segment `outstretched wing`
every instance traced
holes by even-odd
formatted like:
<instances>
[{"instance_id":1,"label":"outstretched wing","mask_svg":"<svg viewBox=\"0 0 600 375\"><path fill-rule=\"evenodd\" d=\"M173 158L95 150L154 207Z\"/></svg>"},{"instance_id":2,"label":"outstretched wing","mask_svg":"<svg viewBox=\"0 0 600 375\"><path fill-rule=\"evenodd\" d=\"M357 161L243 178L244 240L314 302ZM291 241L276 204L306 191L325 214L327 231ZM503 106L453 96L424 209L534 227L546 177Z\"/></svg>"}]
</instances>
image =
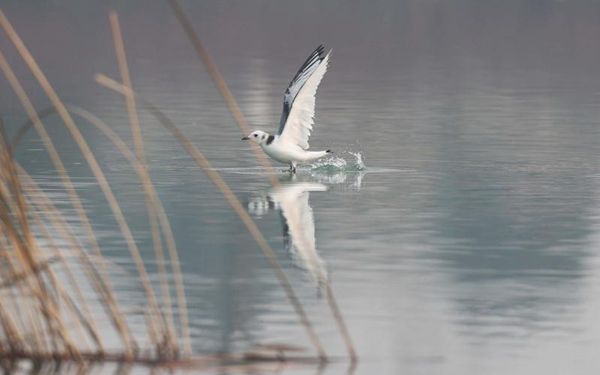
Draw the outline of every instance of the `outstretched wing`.
<instances>
[{"instance_id":1,"label":"outstretched wing","mask_svg":"<svg viewBox=\"0 0 600 375\"><path fill-rule=\"evenodd\" d=\"M315 107L315 97L319 84L327 70L331 50L325 56L323 44L316 48L301 67L289 85L284 94L283 109L278 132L281 140L295 144L305 150L309 148L308 140L313 128Z\"/></svg>"}]
</instances>

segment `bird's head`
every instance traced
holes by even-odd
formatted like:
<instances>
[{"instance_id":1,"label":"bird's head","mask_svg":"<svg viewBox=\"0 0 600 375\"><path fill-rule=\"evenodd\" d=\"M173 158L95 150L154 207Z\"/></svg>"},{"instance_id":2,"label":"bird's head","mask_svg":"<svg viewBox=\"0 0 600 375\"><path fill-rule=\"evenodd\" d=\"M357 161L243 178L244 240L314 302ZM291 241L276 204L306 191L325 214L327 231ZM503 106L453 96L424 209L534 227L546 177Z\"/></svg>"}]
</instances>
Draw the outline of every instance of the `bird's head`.
<instances>
[{"instance_id":1,"label":"bird's head","mask_svg":"<svg viewBox=\"0 0 600 375\"><path fill-rule=\"evenodd\" d=\"M261 144L267 141L269 134L263 131L257 130L251 133L247 136L242 138L242 140L250 140L255 142L260 145Z\"/></svg>"}]
</instances>

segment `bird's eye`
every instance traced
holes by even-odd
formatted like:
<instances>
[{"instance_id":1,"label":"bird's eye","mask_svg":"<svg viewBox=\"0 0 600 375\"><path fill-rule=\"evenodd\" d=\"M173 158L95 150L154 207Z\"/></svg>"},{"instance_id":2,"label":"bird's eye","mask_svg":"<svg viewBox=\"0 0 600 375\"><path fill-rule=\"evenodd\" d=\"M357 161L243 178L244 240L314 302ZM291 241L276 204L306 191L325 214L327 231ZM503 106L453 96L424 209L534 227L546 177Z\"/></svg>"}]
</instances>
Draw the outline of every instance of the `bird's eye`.
<instances>
[{"instance_id":1,"label":"bird's eye","mask_svg":"<svg viewBox=\"0 0 600 375\"><path fill-rule=\"evenodd\" d=\"M257 134L255 134L252 136L257 137Z\"/></svg>"}]
</instances>

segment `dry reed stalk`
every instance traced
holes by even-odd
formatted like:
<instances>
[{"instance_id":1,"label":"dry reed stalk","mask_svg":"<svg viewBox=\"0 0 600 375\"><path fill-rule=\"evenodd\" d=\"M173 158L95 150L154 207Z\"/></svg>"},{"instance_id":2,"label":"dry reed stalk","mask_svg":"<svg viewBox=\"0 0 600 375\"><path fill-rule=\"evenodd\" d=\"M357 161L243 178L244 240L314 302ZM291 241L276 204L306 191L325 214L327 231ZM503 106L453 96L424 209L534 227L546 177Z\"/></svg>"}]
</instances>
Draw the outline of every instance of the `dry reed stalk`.
<instances>
[{"instance_id":1,"label":"dry reed stalk","mask_svg":"<svg viewBox=\"0 0 600 375\"><path fill-rule=\"evenodd\" d=\"M0 287L0 291L4 294L3 299L4 303L0 305L1 310L0 317L0 322L3 328L8 341L9 348L13 350L16 348L23 347L25 344L23 336L17 324L21 327L25 327L24 315L31 316L29 310L24 310L24 314L17 314L18 324L13 318L10 312L4 309L3 305L9 307L19 306L21 301L15 298L15 290L23 288L22 284L7 290L3 287ZM13 244L9 241L2 225L0 225L0 256L1 265L5 271L13 275L18 272L21 272L14 255ZM3 148L0 157L0 210L8 213L11 209L11 204L8 200L11 194L7 184L3 182L9 179L6 169L6 164L3 159L9 153ZM3 284L9 282L6 276L0 273ZM39 345L42 342L40 336L37 334L34 338ZM0 117L0 126L3 130L2 120Z\"/></svg>"},{"instance_id":2,"label":"dry reed stalk","mask_svg":"<svg viewBox=\"0 0 600 375\"><path fill-rule=\"evenodd\" d=\"M68 295L66 295L62 296L66 299L67 303L74 307L74 303L73 302L69 297ZM36 191L32 194L28 194L31 196L36 196L41 192ZM46 206L42 206L41 208L40 206L41 211L47 211L47 207ZM96 355L103 355L103 351L98 351L100 352L96 352L95 351ZM19 166L20 172L21 173L22 173L26 175L24 171ZM25 182L29 185L30 182L33 183L33 181L27 181ZM73 311L77 313L78 310L75 307ZM81 322L85 324L85 320L83 318ZM86 351L88 352L87 353L91 354L95 352ZM30 179L29 175L25 178ZM31 209L30 212L34 212Z\"/></svg>"},{"instance_id":3,"label":"dry reed stalk","mask_svg":"<svg viewBox=\"0 0 600 375\"><path fill-rule=\"evenodd\" d=\"M50 266L56 259L49 258L43 261L38 261L34 266L22 271L18 274L13 273L4 277L5 281L3 287L8 288L13 292L15 288L20 290L18 294L13 294L15 303L8 306L22 306L14 308L15 313L19 316L23 313L29 313L29 317L39 315L32 311L32 306L23 307L22 298L28 295L33 295L40 303L41 311L36 309L36 311L41 312L44 318L42 325L48 326L48 331L44 330L39 324L35 326L43 330L46 334L44 339L34 330L33 334L39 347L45 346L43 342L51 342L55 352L59 346L56 339L60 339L64 341L64 337L69 337L66 333L66 326L62 321L62 316L58 308L59 304L59 294L63 291L57 284L57 280ZM31 279L34 277L43 282L43 273L47 274L52 291L59 291L51 295L45 286L40 293L40 284L35 285ZM74 348L70 347L68 342L64 342L66 349L70 352L77 358L77 354L73 352ZM21 329L29 329L31 325L26 325L22 322ZM49 304L53 310L47 311ZM13 271L17 268L13 262ZM80 329L79 333L84 332Z\"/></svg>"},{"instance_id":4,"label":"dry reed stalk","mask_svg":"<svg viewBox=\"0 0 600 375\"><path fill-rule=\"evenodd\" d=\"M0 24L39 83L51 101L79 148L83 156L93 173L105 197L121 231L136 267L149 304L149 313L152 318L148 321L149 327L149 332L164 332L167 328L159 323L164 323L164 317L161 313L142 258L129 226L106 178L91 150L61 100L16 32L4 14L0 10ZM176 343L168 343L169 348L176 352ZM164 344L159 342L157 337L154 343L157 348ZM34 120L34 125L38 124Z\"/></svg>"},{"instance_id":5,"label":"dry reed stalk","mask_svg":"<svg viewBox=\"0 0 600 375\"><path fill-rule=\"evenodd\" d=\"M18 325L24 326L23 322L24 322L22 314L17 315L20 319L19 323L15 322L12 316L5 309L3 304L0 304L0 324L7 339L10 351L25 345L23 337L21 334L21 330L18 329ZM6 258L5 262L10 262L11 260L8 252L9 244L6 240L3 229L0 226L0 249L3 249L1 258ZM14 297L9 301L9 306L14 305ZM8 291L12 297L13 288ZM0 292L6 293L7 291L1 289L0 287ZM9 298L4 297L5 300Z\"/></svg>"},{"instance_id":6,"label":"dry reed stalk","mask_svg":"<svg viewBox=\"0 0 600 375\"><path fill-rule=\"evenodd\" d=\"M139 97L130 89L104 75L96 74L96 81L100 84L123 95L136 96L143 104L159 121L181 144L212 182L224 196L226 200L242 221L259 246L277 277L308 335L311 342L317 351L320 359L326 361L327 357L318 337L306 313L294 291L290 282L278 261L276 255L264 237L256 224L244 208L235 195L217 171L213 169L209 162L204 156L182 132L173 124L167 116L151 103Z\"/></svg>"},{"instance_id":7,"label":"dry reed stalk","mask_svg":"<svg viewBox=\"0 0 600 375\"><path fill-rule=\"evenodd\" d=\"M64 319L67 321L75 321L77 332L83 341L87 341L88 337L84 332L84 327L91 327L92 325L79 318L83 317L61 284L51 266L56 262L60 262L66 264L64 259L54 240L47 229L35 207L30 205L28 211L32 218L32 223L34 223L48 243L44 249L52 252L46 255L44 259L36 261L35 267L32 271L28 271L19 275L11 275L13 278L6 281L10 282L17 282L21 279L29 278L32 272L40 273L44 273L48 276L51 287L50 290L56 294L56 300L55 304L57 307L61 305L60 300L62 298L70 309L64 311L70 312L75 319ZM74 339L78 344L78 350L81 350L82 341ZM90 337L97 337L97 333ZM76 282L73 278L71 282ZM41 258L41 254L37 255ZM96 333L91 331L90 333Z\"/></svg>"},{"instance_id":8,"label":"dry reed stalk","mask_svg":"<svg viewBox=\"0 0 600 375\"><path fill-rule=\"evenodd\" d=\"M133 359L121 352L109 352L101 354L96 352L80 351L78 363L86 363L98 362L103 364L109 362L120 364L135 364L151 366L164 366L172 362L144 354L139 354ZM69 363L75 359L67 353L42 352L25 350L16 350L9 353L11 361L27 360L40 365L46 363ZM51 374L57 374L54 370Z\"/></svg>"},{"instance_id":9,"label":"dry reed stalk","mask_svg":"<svg viewBox=\"0 0 600 375\"><path fill-rule=\"evenodd\" d=\"M60 339L66 350L77 358L77 348L66 330L65 325L58 309L57 303L48 290L41 274L37 269L37 259L40 253L33 235L30 229L27 214L27 208L10 150L6 144L2 128L0 128L0 143L2 150L3 179L7 179L8 193L12 195L13 207L9 211L1 210L0 215L5 231L10 241L14 244L18 261L25 271L29 273L35 277L25 279L29 284L30 290L39 302L41 311L49 331L53 333L51 341L55 349L60 345L55 340ZM10 211L16 212L21 234L10 218ZM10 205L11 198L6 196L2 200ZM49 271L49 276L53 278L53 273Z\"/></svg>"},{"instance_id":10,"label":"dry reed stalk","mask_svg":"<svg viewBox=\"0 0 600 375\"><path fill-rule=\"evenodd\" d=\"M235 98L231 92L213 59L204 46L182 8L176 0L169 0L169 3L177 19L194 48L207 70L215 85L224 99L227 106L241 130L244 136L248 135L252 130L248 124ZM272 185L277 186L279 182L275 175L273 167L265 155L257 144L251 142L251 147L259 163L265 170Z\"/></svg>"},{"instance_id":11,"label":"dry reed stalk","mask_svg":"<svg viewBox=\"0 0 600 375\"><path fill-rule=\"evenodd\" d=\"M24 348L28 345L25 339L27 338L30 343L29 346L40 348L43 346L43 339L39 329L37 329L40 325L35 317L39 318L39 314L34 315L32 309L18 309L22 313L17 314L16 318L21 327L30 327L31 334L28 336L20 332L19 334L22 338L19 346L14 346L10 349L21 346L20 347ZM10 300L7 306L19 306L22 301L22 297L26 292L21 290L24 288L22 284L14 288L9 289L8 293L10 293ZM10 257L7 261L11 262L13 261ZM8 244L3 248L8 249ZM4 235L2 238L5 239Z\"/></svg>"},{"instance_id":12,"label":"dry reed stalk","mask_svg":"<svg viewBox=\"0 0 600 375\"><path fill-rule=\"evenodd\" d=\"M102 277L95 268L89 256L80 245L75 235L72 231L69 225L59 211L45 193L27 173L24 169L17 164L19 175L24 181L28 191L27 196L36 207L38 211L44 212L45 217L52 225L55 233L67 243L73 251L72 252L84 267L86 273L91 286L94 287ZM87 302L82 293L69 268L67 276L74 289L78 300L84 307L87 306ZM101 288L95 288L102 301L105 301L105 291ZM89 307L85 307L85 314L90 322L94 321L91 317ZM101 344L99 352L103 351ZM124 341L124 346L129 345ZM93 332L97 332L96 328Z\"/></svg>"},{"instance_id":13,"label":"dry reed stalk","mask_svg":"<svg viewBox=\"0 0 600 375\"><path fill-rule=\"evenodd\" d=\"M31 207L27 211L42 234L48 243L48 247L55 255L48 254L42 264L38 262L34 271L37 272L45 271L49 277L53 287L52 290L57 291L57 297L62 296L68 303L71 308L71 312L76 316L75 320L78 324L78 329L81 337L85 339L86 335L83 332L84 326L86 327L90 336L98 346L101 352L103 350L96 330L90 317L89 308L72 273L61 252L49 233L44 222L41 220L40 215L36 207L28 203L28 207ZM55 259L60 261L63 266L63 270L75 291L80 301L86 310L87 316L84 317L69 297L60 283L58 283L57 278L50 266ZM28 277L32 274L26 271L18 275L9 276L8 280L5 276L2 286L0 288L6 286L6 284L18 281L22 277ZM6 166L17 164L12 160L2 164ZM0 181L0 187L7 191L4 181ZM6 147L6 154L10 157L11 149ZM31 194L24 192L23 196L31 198ZM20 177L16 179L20 184ZM39 253L35 258L40 258ZM18 187L21 189L22 185Z\"/></svg>"},{"instance_id":14,"label":"dry reed stalk","mask_svg":"<svg viewBox=\"0 0 600 375\"><path fill-rule=\"evenodd\" d=\"M168 340L176 342L171 300L166 271L165 260L158 225L156 209L156 196L150 192L151 179L148 173L138 174L144 190L144 199L148 217L151 233L157 263L162 295L166 312L167 330ZM110 11L109 17L113 40L115 50L120 74L123 82L126 87L132 88L128 65L120 26L117 15L114 11ZM147 169L144 152L144 146L139 118L136 107L135 98L131 97L124 97L133 137L136 156L143 169Z\"/></svg>"},{"instance_id":15,"label":"dry reed stalk","mask_svg":"<svg viewBox=\"0 0 600 375\"><path fill-rule=\"evenodd\" d=\"M134 168L140 180L144 181L148 181L147 187L152 201L155 206L156 212L165 237L169 254L171 258L172 272L175 279L175 286L180 314L181 333L184 349L184 354L192 355L191 344L189 330L189 326L184 286L176 244L172 229L167 215L151 180L147 170L131 153L125 144L121 139L106 123L96 116L89 112L81 108L70 105L68 108L70 112L79 115L102 132L119 150L123 156L127 159Z\"/></svg>"},{"instance_id":16,"label":"dry reed stalk","mask_svg":"<svg viewBox=\"0 0 600 375\"><path fill-rule=\"evenodd\" d=\"M52 257L36 264L32 272L28 270L15 272L3 276L3 280L0 284L0 289L13 287L17 284L32 276L33 272L42 272L46 271L54 262L58 261L58 257Z\"/></svg>"},{"instance_id":17,"label":"dry reed stalk","mask_svg":"<svg viewBox=\"0 0 600 375\"><path fill-rule=\"evenodd\" d=\"M59 260L68 283L72 288L77 299L83 308L83 312L79 310L73 301L59 283L57 288L64 297L65 300L75 315L76 319L81 325L80 327L86 329L90 338L94 341L98 351L101 353L105 351L103 342L98 332L98 329L93 318L88 305L87 300L83 295L79 283L76 279L68 263L65 258L62 250L55 244L45 221L41 218L40 211L43 212L43 207L35 203L35 196L39 192L25 192L30 202L31 212L33 218L42 234L49 244L49 248L53 250L54 256ZM52 222L52 217L45 217ZM24 178L21 174L19 178Z\"/></svg>"},{"instance_id":18,"label":"dry reed stalk","mask_svg":"<svg viewBox=\"0 0 600 375\"><path fill-rule=\"evenodd\" d=\"M251 131L236 101L219 71L214 61L204 46L189 20L177 0L167 0L175 15L194 48L200 57L215 84L222 95L230 111L246 136ZM326 297L334 318L347 348L348 354L353 362L357 361L357 354L349 332L330 285L328 285ZM270 172L273 170L265 155L260 150L256 144L252 143L253 149L258 160L261 165ZM280 183L275 176L270 173L269 180L274 187Z\"/></svg>"},{"instance_id":19,"label":"dry reed stalk","mask_svg":"<svg viewBox=\"0 0 600 375\"><path fill-rule=\"evenodd\" d=\"M337 325L343 338L350 358L352 363L356 363L358 361L358 357L352 340L344 319L340 309L338 305L329 281L326 284L326 298L327 300Z\"/></svg>"},{"instance_id":20,"label":"dry reed stalk","mask_svg":"<svg viewBox=\"0 0 600 375\"><path fill-rule=\"evenodd\" d=\"M117 331L122 338L124 343L125 356L132 359L137 346L124 319L107 277L103 257L90 222L80 199L57 151L43 124L19 81L2 53L0 51L0 67L23 106L36 131L40 137L50 157L51 161L56 169L83 226L93 251L99 262L99 270L86 258L85 264L89 271L97 276L93 278L95 287L104 298L103 304ZM0 9L0 25L22 46L22 43Z\"/></svg>"},{"instance_id":21,"label":"dry reed stalk","mask_svg":"<svg viewBox=\"0 0 600 375\"><path fill-rule=\"evenodd\" d=\"M39 311L43 317L43 321L50 335L45 337L50 338L49 342L56 348L59 346L58 341L62 342L67 350L73 355L76 356L75 348L72 343L66 332L62 321L54 303L45 286L39 271L38 265L32 260L26 244L20 236L17 228L13 226L9 212L2 210L0 213L0 221L4 230L4 235L8 240L14 250L15 257L15 261L9 262L10 271L12 275L18 275L21 271L26 275L23 279L25 287L22 288L23 292L21 293L23 296L32 295L39 306Z\"/></svg>"},{"instance_id":22,"label":"dry reed stalk","mask_svg":"<svg viewBox=\"0 0 600 375\"><path fill-rule=\"evenodd\" d=\"M10 350L17 350L22 344L23 339L20 334L20 330L17 328L16 324L12 318L4 309L0 304L0 324L7 338Z\"/></svg>"},{"instance_id":23,"label":"dry reed stalk","mask_svg":"<svg viewBox=\"0 0 600 375\"><path fill-rule=\"evenodd\" d=\"M169 254L171 258L172 270L175 280L175 286L180 314L179 318L181 323L181 332L184 349L184 354L191 354L191 344L189 330L189 321L183 281L175 240L170 223L163 206L153 185L149 177L147 169L143 167L136 157L131 152L123 140L103 121L92 113L74 105L66 105L69 112L79 116L94 126L104 134L117 148L133 167L141 181L145 180L149 181L148 187L152 199L156 204L157 213L162 230L165 237ZM15 149L28 130L33 125L31 121L27 121L18 130L12 142L11 147ZM38 112L39 119L42 119L49 115L56 113L55 107L49 107ZM51 205L50 201L46 198L46 203ZM21 170L20 173L27 173Z\"/></svg>"}]
</instances>

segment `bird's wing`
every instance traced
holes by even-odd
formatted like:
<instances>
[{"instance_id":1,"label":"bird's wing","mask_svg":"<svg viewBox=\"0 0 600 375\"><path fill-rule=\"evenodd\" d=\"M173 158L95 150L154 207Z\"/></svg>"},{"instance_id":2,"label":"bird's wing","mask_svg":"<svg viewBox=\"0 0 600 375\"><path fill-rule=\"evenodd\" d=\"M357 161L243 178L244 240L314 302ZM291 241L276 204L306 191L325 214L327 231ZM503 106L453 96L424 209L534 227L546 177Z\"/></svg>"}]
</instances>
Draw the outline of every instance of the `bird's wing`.
<instances>
[{"instance_id":1,"label":"bird's wing","mask_svg":"<svg viewBox=\"0 0 600 375\"><path fill-rule=\"evenodd\" d=\"M327 281L327 273L324 264L317 251L315 241L315 228L313 212L309 204L309 191L324 191L328 189L323 185L314 183L302 183L300 184L290 185L277 188L271 195L272 199L279 204L284 221L284 244L285 248L291 251L296 260L296 264L309 272L311 276L316 282L321 283Z\"/></svg>"},{"instance_id":2,"label":"bird's wing","mask_svg":"<svg viewBox=\"0 0 600 375\"><path fill-rule=\"evenodd\" d=\"M303 149L309 149L308 139L313 128L315 107L315 97L319 84L327 70L331 50L325 56L323 44L316 48L301 67L289 85L284 94L283 109L278 132L280 140L297 145Z\"/></svg>"}]
</instances>

